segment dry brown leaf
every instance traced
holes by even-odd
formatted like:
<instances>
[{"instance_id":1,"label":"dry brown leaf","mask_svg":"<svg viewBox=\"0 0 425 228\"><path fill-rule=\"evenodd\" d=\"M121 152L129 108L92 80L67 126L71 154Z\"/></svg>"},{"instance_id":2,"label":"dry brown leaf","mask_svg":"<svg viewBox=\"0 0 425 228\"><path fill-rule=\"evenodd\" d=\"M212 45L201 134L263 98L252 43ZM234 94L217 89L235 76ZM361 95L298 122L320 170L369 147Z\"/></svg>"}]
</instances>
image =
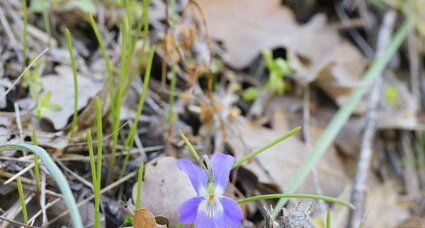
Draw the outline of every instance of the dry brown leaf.
<instances>
[{"instance_id":1,"label":"dry brown leaf","mask_svg":"<svg viewBox=\"0 0 425 228\"><path fill-rule=\"evenodd\" d=\"M137 209L133 217L134 219L134 228L156 228L157 224L156 223L155 218L151 212L146 208L139 208L141 209Z\"/></svg>"},{"instance_id":2,"label":"dry brown leaf","mask_svg":"<svg viewBox=\"0 0 425 228\"><path fill-rule=\"evenodd\" d=\"M178 221L179 214L178 213L181 204L191 197L195 197L196 193L191 184L189 179L186 174L177 168L177 160L172 157L163 157L153 164L151 163L146 165L141 201L142 206L149 209L154 215L162 215L169 219L170 227L175 227ZM136 199L136 192L137 188L135 184L133 191L133 199Z\"/></svg>"},{"instance_id":3,"label":"dry brown leaf","mask_svg":"<svg viewBox=\"0 0 425 228\"><path fill-rule=\"evenodd\" d=\"M261 1L253 0L217 0L213 1L205 0L197 0L204 11L209 31L212 37L222 41L227 51L223 58L227 63L236 68L243 68L250 64L263 50L283 47L289 50L295 72L300 76L299 80L305 83L318 79L317 83L340 105L344 102L352 87L357 85L365 66L362 56L359 51L350 44L341 39L337 30L328 26L324 15L317 15L305 25L300 25L296 22L290 9L282 5L280 0L265 0Z\"/></svg>"},{"instance_id":4,"label":"dry brown leaf","mask_svg":"<svg viewBox=\"0 0 425 228\"><path fill-rule=\"evenodd\" d=\"M258 176L258 182L265 184L277 184L282 192L291 180L295 172L307 157L308 153L306 146L295 136L287 139L257 156L253 161L247 163L243 166ZM242 121L234 125L240 138L236 137L229 137L228 143L234 148L236 159L241 158L249 152L266 144L286 133L290 129L269 129L247 121ZM339 162L336 157L336 151L331 147L316 167L322 184L323 195L335 196L339 195L343 188L346 178ZM298 192L307 193L315 193L314 184L310 176L298 190ZM283 126L289 126L285 123L279 123ZM244 151L243 147L249 149L249 151ZM241 138L245 145L241 145ZM312 133L315 135L318 130L316 130Z\"/></svg>"},{"instance_id":5,"label":"dry brown leaf","mask_svg":"<svg viewBox=\"0 0 425 228\"><path fill-rule=\"evenodd\" d=\"M58 111L45 110L44 117L52 122L53 125L56 130L63 129L67 124L69 117L74 113L74 90L72 69L68 66L62 66L55 68L57 75L49 75L41 77L41 81L45 92L52 92L50 103L59 105L62 109ZM78 97L78 109L85 107L90 98L92 98L102 89L103 83L91 79L82 75L78 75L78 88L79 92Z\"/></svg>"}]
</instances>

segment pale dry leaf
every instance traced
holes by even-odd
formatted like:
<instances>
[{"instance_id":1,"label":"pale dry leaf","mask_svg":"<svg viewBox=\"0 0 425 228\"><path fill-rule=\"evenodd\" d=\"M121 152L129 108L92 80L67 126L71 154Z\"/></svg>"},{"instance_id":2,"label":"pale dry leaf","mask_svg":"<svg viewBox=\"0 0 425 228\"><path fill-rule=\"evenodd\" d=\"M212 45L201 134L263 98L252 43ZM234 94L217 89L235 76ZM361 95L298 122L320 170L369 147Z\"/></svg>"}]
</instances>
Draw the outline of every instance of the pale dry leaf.
<instances>
[{"instance_id":1,"label":"pale dry leaf","mask_svg":"<svg viewBox=\"0 0 425 228\"><path fill-rule=\"evenodd\" d=\"M280 1L276 0L266 0L262 1L248 0L243 1L239 0L234 1L230 0L218 0L214 1L204 0L197 0L204 12L206 19L209 32L213 38L223 41L227 51L227 55L224 58L226 62L236 68L241 68L247 66L254 58L260 54L263 49L268 49L280 46L288 42L290 34L296 31L298 27L295 22L294 16L288 8L280 6Z\"/></svg>"},{"instance_id":2,"label":"pale dry leaf","mask_svg":"<svg viewBox=\"0 0 425 228\"><path fill-rule=\"evenodd\" d=\"M209 32L214 39L221 40L224 44L226 52L223 57L228 64L235 68L242 68L248 66L263 50L282 47L287 49L295 71L298 75L297 79L303 83L307 83L318 79L318 84L340 105L344 103L353 86L357 86L365 66L364 59L358 50L340 37L337 30L326 24L326 19L324 15L319 14L315 16L306 24L300 25L296 22L293 14L288 7L283 6L279 0L266 0L262 1L250 0L217 0L213 1L205 0L197 0L204 12Z\"/></svg>"},{"instance_id":3,"label":"pale dry leaf","mask_svg":"<svg viewBox=\"0 0 425 228\"><path fill-rule=\"evenodd\" d=\"M265 184L277 184L282 192L287 187L295 172L301 165L307 157L308 153L307 148L304 143L295 136L293 136L276 145L259 155L250 162L245 163L244 167L257 175L259 182ZM228 143L231 145L235 152L236 159L243 157L249 152L262 146L281 136L290 129L269 129L255 124L248 121L241 121L234 126L240 137L229 137ZM336 196L342 191L346 178L343 172L340 164L336 157L336 151L331 147L316 167L322 186L323 194L331 196ZM315 188L311 176L306 179L301 187L296 191L303 193L315 193ZM247 147L251 151L243 151ZM245 146L242 145L241 140L244 142ZM282 124L284 127L288 124Z\"/></svg>"},{"instance_id":4,"label":"pale dry leaf","mask_svg":"<svg viewBox=\"0 0 425 228\"><path fill-rule=\"evenodd\" d=\"M73 115L74 109L74 90L72 69L67 66L60 66L55 68L57 74L53 75L49 75L41 77L41 81L45 92L52 92L50 103L59 105L62 108L57 112L50 110L46 110L44 117L52 122L53 125L56 130L63 129L67 124L69 118ZM103 88L103 82L96 81L82 75L78 75L78 88L79 92L78 97L78 109L85 107L90 99L94 97Z\"/></svg>"},{"instance_id":5,"label":"pale dry leaf","mask_svg":"<svg viewBox=\"0 0 425 228\"><path fill-rule=\"evenodd\" d=\"M177 168L177 160L172 157L162 157L155 164L150 163L146 165L141 200L141 206L146 208L156 215L162 215L169 219L170 227L175 227L178 221L179 216L178 212L182 203L191 198L196 196L196 193L192 186L190 181L186 174ZM133 200L136 200L137 189L136 184L133 189Z\"/></svg>"},{"instance_id":6,"label":"pale dry leaf","mask_svg":"<svg viewBox=\"0 0 425 228\"><path fill-rule=\"evenodd\" d=\"M388 181L380 186L372 190L367 195L367 199L365 216L363 222L362 227L368 228L377 227L397 227L401 222L409 217L409 206L403 203L397 191L397 186L394 181Z\"/></svg>"}]
</instances>

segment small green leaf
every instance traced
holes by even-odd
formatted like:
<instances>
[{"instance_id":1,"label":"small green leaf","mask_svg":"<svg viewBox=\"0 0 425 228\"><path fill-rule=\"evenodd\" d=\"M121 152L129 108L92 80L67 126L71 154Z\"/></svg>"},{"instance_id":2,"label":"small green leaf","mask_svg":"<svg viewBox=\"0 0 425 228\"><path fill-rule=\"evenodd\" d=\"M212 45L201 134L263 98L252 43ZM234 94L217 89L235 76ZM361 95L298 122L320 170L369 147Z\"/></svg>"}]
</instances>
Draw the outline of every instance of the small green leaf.
<instances>
[{"instance_id":1,"label":"small green leaf","mask_svg":"<svg viewBox=\"0 0 425 228\"><path fill-rule=\"evenodd\" d=\"M46 108L52 111L57 112L61 110L61 107L59 105L55 104L53 104L49 103Z\"/></svg>"},{"instance_id":2,"label":"small green leaf","mask_svg":"<svg viewBox=\"0 0 425 228\"><path fill-rule=\"evenodd\" d=\"M45 92L44 95L43 93L39 100L39 105L43 107L45 107L49 104L51 97L52 94L51 91L47 91L49 92Z\"/></svg>"},{"instance_id":3,"label":"small green leaf","mask_svg":"<svg viewBox=\"0 0 425 228\"><path fill-rule=\"evenodd\" d=\"M246 89L245 89L242 95L243 99L246 101L250 102L256 99L259 94L261 91L261 89L259 88L254 87L250 87Z\"/></svg>"},{"instance_id":4,"label":"small green leaf","mask_svg":"<svg viewBox=\"0 0 425 228\"><path fill-rule=\"evenodd\" d=\"M122 227L126 227L133 226L134 224L134 220L132 216L127 216L124 220L123 225L122 223Z\"/></svg>"},{"instance_id":5,"label":"small green leaf","mask_svg":"<svg viewBox=\"0 0 425 228\"><path fill-rule=\"evenodd\" d=\"M267 88L275 93L281 94L285 91L284 90L285 87L283 79L279 77L279 75L274 72L270 72L269 80L268 80L267 84Z\"/></svg>"}]
</instances>

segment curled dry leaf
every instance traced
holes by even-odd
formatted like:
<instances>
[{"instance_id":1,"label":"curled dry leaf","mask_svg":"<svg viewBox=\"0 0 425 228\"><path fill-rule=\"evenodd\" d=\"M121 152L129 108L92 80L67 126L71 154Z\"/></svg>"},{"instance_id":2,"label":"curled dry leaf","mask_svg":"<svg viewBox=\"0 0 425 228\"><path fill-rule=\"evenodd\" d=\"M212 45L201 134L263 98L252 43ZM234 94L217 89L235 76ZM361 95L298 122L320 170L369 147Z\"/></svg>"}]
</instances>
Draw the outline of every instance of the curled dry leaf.
<instances>
[{"instance_id":1,"label":"curled dry leaf","mask_svg":"<svg viewBox=\"0 0 425 228\"><path fill-rule=\"evenodd\" d=\"M162 215L169 219L169 223L170 227L176 227L179 215L178 212L182 203L192 197L196 196L196 193L191 184L189 179L186 174L177 168L177 160L172 157L163 157L154 163L150 163L146 165L141 200L141 206L146 208L156 215ZM135 185L133 189L133 199L135 202L137 191L137 186Z\"/></svg>"},{"instance_id":2,"label":"curled dry leaf","mask_svg":"<svg viewBox=\"0 0 425 228\"><path fill-rule=\"evenodd\" d=\"M60 66L55 69L57 73L56 75L48 75L40 78L45 92L51 92L52 96L51 97L50 103L59 105L61 109L57 112L49 110L46 110L44 117L52 122L53 125L56 130L63 129L67 124L69 118L73 115L74 109L74 90L72 69L67 66ZM78 97L78 109L86 107L89 100L95 96L103 88L103 82L95 81L85 76L78 75L78 88L79 92Z\"/></svg>"}]
</instances>

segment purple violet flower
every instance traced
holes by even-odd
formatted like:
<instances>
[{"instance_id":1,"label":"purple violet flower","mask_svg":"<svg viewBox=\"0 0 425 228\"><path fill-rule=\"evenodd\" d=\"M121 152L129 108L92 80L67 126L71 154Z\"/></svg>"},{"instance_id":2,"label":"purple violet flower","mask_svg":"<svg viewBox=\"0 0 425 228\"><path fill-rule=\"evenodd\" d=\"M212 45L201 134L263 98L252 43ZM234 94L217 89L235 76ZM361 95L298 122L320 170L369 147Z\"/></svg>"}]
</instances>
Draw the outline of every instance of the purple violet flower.
<instances>
[{"instance_id":1,"label":"purple violet flower","mask_svg":"<svg viewBox=\"0 0 425 228\"><path fill-rule=\"evenodd\" d=\"M187 224L193 224L197 227L202 228L213 228L238 227L241 225L242 211L237 202L230 198L222 195L229 181L229 175L235 160L232 156L221 153L215 153L210 160L210 173L206 170L200 167L188 160L180 160L177 162L177 166L188 175L189 178L198 195L199 196L191 198L183 203L180 209L180 222Z\"/></svg>"}]
</instances>

